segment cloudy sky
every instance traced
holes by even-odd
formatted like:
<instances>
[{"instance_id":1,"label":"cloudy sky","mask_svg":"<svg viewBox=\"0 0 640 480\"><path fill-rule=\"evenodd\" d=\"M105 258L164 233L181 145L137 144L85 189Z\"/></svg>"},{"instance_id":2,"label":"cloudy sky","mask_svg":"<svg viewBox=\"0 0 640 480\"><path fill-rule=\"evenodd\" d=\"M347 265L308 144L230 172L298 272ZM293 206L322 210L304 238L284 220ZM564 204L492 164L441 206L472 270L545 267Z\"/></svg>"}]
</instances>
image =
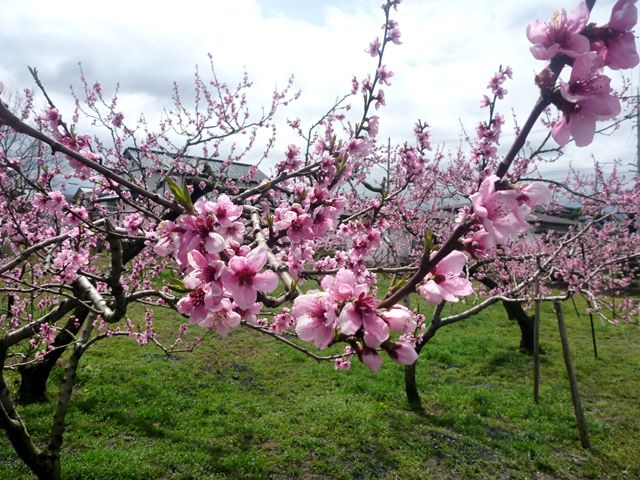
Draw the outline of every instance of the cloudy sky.
<instances>
[{"instance_id":1,"label":"cloudy sky","mask_svg":"<svg viewBox=\"0 0 640 480\"><path fill-rule=\"evenodd\" d=\"M207 54L212 53L219 77L231 81L237 80L245 67L255 84L252 102L267 104L274 85L284 86L290 74L295 74L295 86L303 91L301 99L282 113L281 152L290 139L283 120L299 116L307 126L325 112L334 99L349 91L354 73L360 79L373 70L373 59L363 51L379 32L382 23L381 0L190 0L170 1L114 0L109 3L80 1L0 0L0 79L8 90L19 90L31 84L26 65L38 67L42 79L60 105L68 105L68 86L77 83L79 61L90 81L100 81L107 92L120 82L123 112L130 118L145 112L152 118L170 101L172 81L188 87L196 64L207 67ZM532 78L544 65L531 57L525 33L526 25L535 18L548 19L557 7L573 8L575 2L543 0L405 0L394 15L399 23L404 44L390 48L384 63L396 73L386 90L387 108L381 111L381 138L391 137L394 142L409 139L414 121L419 118L431 123L433 142L454 148L458 144L462 122L470 132L487 113L478 107L489 77L501 64L513 67L515 79L506 85L509 94L499 108L509 119L514 111L522 124L537 95ZM579 166L587 165L592 154L605 163L621 157L626 163L635 162L635 133L629 121L615 136L597 140L592 149L569 149L566 156ZM598 1L591 20L606 23L613 1ZM634 87L638 87L639 69L626 73ZM550 165L549 171L565 172L567 164ZM543 126L536 126L534 139L543 136ZM511 137L507 126L502 144L507 144ZM620 75L613 72L614 82L619 85ZM360 106L358 98L353 100L354 109Z\"/></svg>"}]
</instances>

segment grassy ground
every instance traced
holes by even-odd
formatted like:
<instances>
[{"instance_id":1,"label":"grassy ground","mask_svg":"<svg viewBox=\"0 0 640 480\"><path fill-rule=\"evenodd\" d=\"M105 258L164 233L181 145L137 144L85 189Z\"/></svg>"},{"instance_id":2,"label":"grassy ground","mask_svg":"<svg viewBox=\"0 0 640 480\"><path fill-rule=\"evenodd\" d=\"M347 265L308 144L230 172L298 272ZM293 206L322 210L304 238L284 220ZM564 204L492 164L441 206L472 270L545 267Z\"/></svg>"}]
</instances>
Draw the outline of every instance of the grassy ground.
<instances>
[{"instance_id":1,"label":"grassy ground","mask_svg":"<svg viewBox=\"0 0 640 480\"><path fill-rule=\"evenodd\" d=\"M424 351L418 367L418 379L427 415L418 415L407 408L401 367L386 360L379 374L373 374L355 362L351 372L335 372L331 364L319 364L282 345L249 332L235 332L227 339L213 338L194 353L175 359L164 358L156 348L139 346L125 339L112 339L98 344L85 355L69 413L62 468L67 479L107 479L272 478L479 479L584 478L621 479L640 478L640 334L638 325L598 325L599 358L593 357L588 319L573 315L570 304L565 304L571 345L593 447L589 452L580 448L552 306L544 306L541 404L532 403L532 358L518 352L518 327L507 320L500 306L470 320L441 330ZM4 435L0 435L0 480L33 478L13 453ZM25 406L22 411L33 434L42 441L50 423L52 404ZM168 332L179 321L169 315L160 322ZM63 371L56 369L49 388L55 392Z\"/></svg>"}]
</instances>

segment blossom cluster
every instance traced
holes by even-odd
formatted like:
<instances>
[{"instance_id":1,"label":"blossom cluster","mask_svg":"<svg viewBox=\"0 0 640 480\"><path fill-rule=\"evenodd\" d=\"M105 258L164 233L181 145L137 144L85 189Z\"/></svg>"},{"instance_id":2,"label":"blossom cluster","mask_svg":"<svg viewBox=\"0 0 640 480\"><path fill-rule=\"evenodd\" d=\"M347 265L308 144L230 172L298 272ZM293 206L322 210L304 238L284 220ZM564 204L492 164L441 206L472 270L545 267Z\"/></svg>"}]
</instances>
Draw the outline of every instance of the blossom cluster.
<instances>
[{"instance_id":1,"label":"blossom cluster","mask_svg":"<svg viewBox=\"0 0 640 480\"><path fill-rule=\"evenodd\" d=\"M340 269L335 276L326 275L321 282L322 290L312 290L295 299L291 314L297 319L296 332L301 340L312 342L319 348L326 348L342 336L346 337L358 357L366 366L375 371L379 370L382 360L376 349L383 348L398 364L411 365L417 360L417 355L411 342L406 340L393 341L389 339L389 332L394 331L401 334L413 334L417 326L414 316L410 310L397 305L387 310L378 310L376 298L370 293L368 284L360 281L352 271L345 269Z\"/></svg>"},{"instance_id":2,"label":"blossom cluster","mask_svg":"<svg viewBox=\"0 0 640 480\"><path fill-rule=\"evenodd\" d=\"M276 274L270 270L262 271L267 262L267 248L262 245L251 249L242 243L245 226L240 217L244 208L233 203L228 196L222 194L215 201L203 200L196 202L192 214L182 215L176 222L166 221L161 224L159 230L159 239L154 249L161 256L172 254L184 274L183 284L191 291L178 302L178 311L189 316L191 322L206 328L215 328L219 334L226 335L230 329L239 326L241 319L255 314L255 310L260 310L261 305L257 300L257 292L271 292L277 287L278 281Z\"/></svg>"},{"instance_id":3,"label":"blossom cluster","mask_svg":"<svg viewBox=\"0 0 640 480\"><path fill-rule=\"evenodd\" d=\"M605 66L615 70L634 68L640 61L632 30L637 21L636 0L618 0L613 7L608 24L601 26L588 23L590 12L585 1L580 2L569 16L564 9L558 10L547 24L536 20L530 24L527 30L527 37L534 45L531 49L533 56L540 60L551 60L563 55L564 62L572 66L569 82L560 81L559 87L553 91L555 81L549 82L553 77L548 70L538 76L538 82L544 93L552 95L552 101L563 115L553 126L552 133L554 140L561 146L566 145L572 136L578 147L586 146L592 142L596 128L596 121L613 118L621 112L620 103L610 85L611 79L602 73Z\"/></svg>"}]
</instances>

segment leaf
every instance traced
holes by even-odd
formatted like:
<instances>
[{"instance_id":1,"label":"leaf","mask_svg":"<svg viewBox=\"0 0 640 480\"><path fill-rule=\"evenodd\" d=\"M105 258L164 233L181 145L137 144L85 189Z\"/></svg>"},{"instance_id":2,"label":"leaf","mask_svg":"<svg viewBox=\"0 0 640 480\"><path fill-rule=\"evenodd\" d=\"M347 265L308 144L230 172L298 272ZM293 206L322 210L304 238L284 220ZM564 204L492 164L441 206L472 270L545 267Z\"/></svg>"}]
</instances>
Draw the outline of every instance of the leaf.
<instances>
[{"instance_id":1,"label":"leaf","mask_svg":"<svg viewBox=\"0 0 640 480\"><path fill-rule=\"evenodd\" d=\"M177 293L189 293L191 290L185 287L183 283L180 279L174 277L170 281L169 285L168 286L171 290Z\"/></svg>"},{"instance_id":2,"label":"leaf","mask_svg":"<svg viewBox=\"0 0 640 480\"><path fill-rule=\"evenodd\" d=\"M431 251L433 247L433 243L434 239L432 231L428 231L425 235L424 241L423 244L423 257L429 258Z\"/></svg>"},{"instance_id":3,"label":"leaf","mask_svg":"<svg viewBox=\"0 0 640 480\"><path fill-rule=\"evenodd\" d=\"M182 186L179 186L174 180L169 177L164 177L167 185L173 194L175 199L179 204L183 206L188 210L192 210L193 204L191 200L191 196L187 184L186 179L183 178Z\"/></svg>"},{"instance_id":4,"label":"leaf","mask_svg":"<svg viewBox=\"0 0 640 480\"><path fill-rule=\"evenodd\" d=\"M403 276L395 276L394 274L394 276L389 287L385 296L385 298L387 298L393 294L393 293L403 287L407 282L407 278Z\"/></svg>"}]
</instances>

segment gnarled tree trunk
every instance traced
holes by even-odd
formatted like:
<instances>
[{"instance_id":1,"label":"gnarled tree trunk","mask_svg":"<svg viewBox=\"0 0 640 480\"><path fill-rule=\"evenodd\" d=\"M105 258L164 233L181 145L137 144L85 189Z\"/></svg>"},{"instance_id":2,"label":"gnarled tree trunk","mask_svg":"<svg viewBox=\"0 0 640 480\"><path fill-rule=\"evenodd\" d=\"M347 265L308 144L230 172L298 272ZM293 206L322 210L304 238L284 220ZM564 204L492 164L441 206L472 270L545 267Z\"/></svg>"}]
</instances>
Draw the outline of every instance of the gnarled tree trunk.
<instances>
[{"instance_id":1,"label":"gnarled tree trunk","mask_svg":"<svg viewBox=\"0 0 640 480\"><path fill-rule=\"evenodd\" d=\"M64 353L68 345L74 340L74 336L78 333L80 326L86 318L88 313L87 309L78 307L75 311L75 316L70 318L64 327L57 335L52 345L57 348L45 356L42 362L23 366L19 371L21 375L21 380L17 396L19 402L24 404L48 401L46 387L47 381L52 370L58 360Z\"/></svg>"}]
</instances>

